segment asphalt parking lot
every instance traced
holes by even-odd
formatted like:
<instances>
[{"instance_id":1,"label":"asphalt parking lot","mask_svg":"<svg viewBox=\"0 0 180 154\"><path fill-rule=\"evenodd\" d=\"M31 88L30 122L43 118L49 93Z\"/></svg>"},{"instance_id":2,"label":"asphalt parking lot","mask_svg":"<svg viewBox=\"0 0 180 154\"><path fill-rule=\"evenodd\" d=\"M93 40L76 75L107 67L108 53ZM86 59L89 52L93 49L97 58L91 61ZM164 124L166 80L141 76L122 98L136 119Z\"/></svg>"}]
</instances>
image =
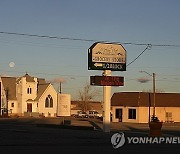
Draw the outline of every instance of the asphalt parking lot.
<instances>
[{"instance_id":1,"label":"asphalt parking lot","mask_svg":"<svg viewBox=\"0 0 180 154\"><path fill-rule=\"evenodd\" d=\"M67 123L67 127L61 127L63 120L62 118L42 118L44 119L36 118L16 118L12 119L0 119L0 154L3 153L7 154L12 153L34 153L32 154L41 153L92 153L146 153L158 153L162 152L165 153L169 153L173 151L173 153L180 153L180 144L173 144L169 145L161 144L128 144L126 143L123 147L116 149L113 148L111 142L111 137L114 133L119 132L124 132L126 137L139 136L148 136L148 129L147 124L140 124L118 123L111 123L111 133L105 133L101 131L102 123L100 120L92 119L73 119L75 118L65 119L66 121L71 120L71 122ZM175 123L173 124L163 124L163 131L166 135L173 136L180 136L180 123Z\"/></svg>"}]
</instances>

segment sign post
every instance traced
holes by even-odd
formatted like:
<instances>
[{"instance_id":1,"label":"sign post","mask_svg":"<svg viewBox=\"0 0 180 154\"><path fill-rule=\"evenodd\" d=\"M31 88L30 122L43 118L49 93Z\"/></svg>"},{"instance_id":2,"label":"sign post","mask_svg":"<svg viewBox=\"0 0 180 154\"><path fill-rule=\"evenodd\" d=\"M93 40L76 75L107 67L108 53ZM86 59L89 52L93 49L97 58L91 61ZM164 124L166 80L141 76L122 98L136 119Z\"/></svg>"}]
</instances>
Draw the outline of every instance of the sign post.
<instances>
[{"instance_id":1,"label":"sign post","mask_svg":"<svg viewBox=\"0 0 180 154\"><path fill-rule=\"evenodd\" d=\"M103 97L104 103L103 107L104 111L103 126L103 131L106 132L110 132L110 121L111 113L110 115L111 104L110 100L111 96L111 86L104 86L103 89L103 95L104 99ZM104 76L111 76L111 70L105 70L104 72Z\"/></svg>"},{"instance_id":2,"label":"sign post","mask_svg":"<svg viewBox=\"0 0 180 154\"><path fill-rule=\"evenodd\" d=\"M124 79L123 77L123 82L120 78L116 77L110 77L111 75L111 71L126 71L126 51L122 45L113 43L95 42L88 50L88 70L104 70L104 79L99 82L99 79L96 78L96 76L90 79L94 79L94 85L96 85L96 83L101 86L101 85L105 87L103 87L103 97L104 101L103 108L104 112L103 123L103 131L106 132L110 132L110 124L111 116L110 112L111 108L111 101L110 103L111 95L111 86L123 86L124 84Z\"/></svg>"}]
</instances>

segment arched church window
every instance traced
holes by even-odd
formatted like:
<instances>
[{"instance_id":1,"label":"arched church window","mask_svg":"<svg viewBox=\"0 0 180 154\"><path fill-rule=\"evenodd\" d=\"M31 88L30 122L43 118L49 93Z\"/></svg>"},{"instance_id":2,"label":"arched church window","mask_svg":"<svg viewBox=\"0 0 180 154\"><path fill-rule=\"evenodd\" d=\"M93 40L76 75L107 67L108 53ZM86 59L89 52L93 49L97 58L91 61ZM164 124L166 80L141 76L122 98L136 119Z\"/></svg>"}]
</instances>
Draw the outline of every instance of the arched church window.
<instances>
[{"instance_id":1,"label":"arched church window","mask_svg":"<svg viewBox=\"0 0 180 154\"><path fill-rule=\"evenodd\" d=\"M51 109L53 106L53 99L51 95L48 95L45 100L45 107L48 108L50 107Z\"/></svg>"}]
</instances>

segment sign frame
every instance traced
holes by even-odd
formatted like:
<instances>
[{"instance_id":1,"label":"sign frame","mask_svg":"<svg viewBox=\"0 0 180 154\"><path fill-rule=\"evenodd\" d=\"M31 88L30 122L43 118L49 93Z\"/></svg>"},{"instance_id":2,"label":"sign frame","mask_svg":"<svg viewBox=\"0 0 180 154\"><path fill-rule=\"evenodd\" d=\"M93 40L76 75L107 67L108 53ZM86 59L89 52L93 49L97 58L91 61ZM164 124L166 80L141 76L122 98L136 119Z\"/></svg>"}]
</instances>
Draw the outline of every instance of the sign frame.
<instances>
[{"instance_id":1,"label":"sign frame","mask_svg":"<svg viewBox=\"0 0 180 154\"><path fill-rule=\"evenodd\" d=\"M124 47L121 44L113 43L95 42L88 50L88 70L103 70L120 71L126 71L126 51ZM99 49L95 49L98 48L101 47L103 47ZM96 52L95 50L100 50ZM95 52L97 53L94 53Z\"/></svg>"}]
</instances>

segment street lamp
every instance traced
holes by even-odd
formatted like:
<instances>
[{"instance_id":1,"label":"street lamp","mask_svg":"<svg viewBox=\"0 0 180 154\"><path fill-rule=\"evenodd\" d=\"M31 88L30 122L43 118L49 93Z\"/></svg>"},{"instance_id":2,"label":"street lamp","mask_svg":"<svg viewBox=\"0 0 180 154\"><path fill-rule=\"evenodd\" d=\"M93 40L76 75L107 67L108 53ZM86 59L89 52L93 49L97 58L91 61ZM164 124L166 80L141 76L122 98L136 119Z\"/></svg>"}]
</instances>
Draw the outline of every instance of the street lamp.
<instances>
[{"instance_id":1,"label":"street lamp","mask_svg":"<svg viewBox=\"0 0 180 154\"><path fill-rule=\"evenodd\" d=\"M145 73L152 77L153 79L153 103L154 101L153 108L153 117L155 117L155 73L151 74L145 71L140 71L140 73Z\"/></svg>"}]
</instances>

